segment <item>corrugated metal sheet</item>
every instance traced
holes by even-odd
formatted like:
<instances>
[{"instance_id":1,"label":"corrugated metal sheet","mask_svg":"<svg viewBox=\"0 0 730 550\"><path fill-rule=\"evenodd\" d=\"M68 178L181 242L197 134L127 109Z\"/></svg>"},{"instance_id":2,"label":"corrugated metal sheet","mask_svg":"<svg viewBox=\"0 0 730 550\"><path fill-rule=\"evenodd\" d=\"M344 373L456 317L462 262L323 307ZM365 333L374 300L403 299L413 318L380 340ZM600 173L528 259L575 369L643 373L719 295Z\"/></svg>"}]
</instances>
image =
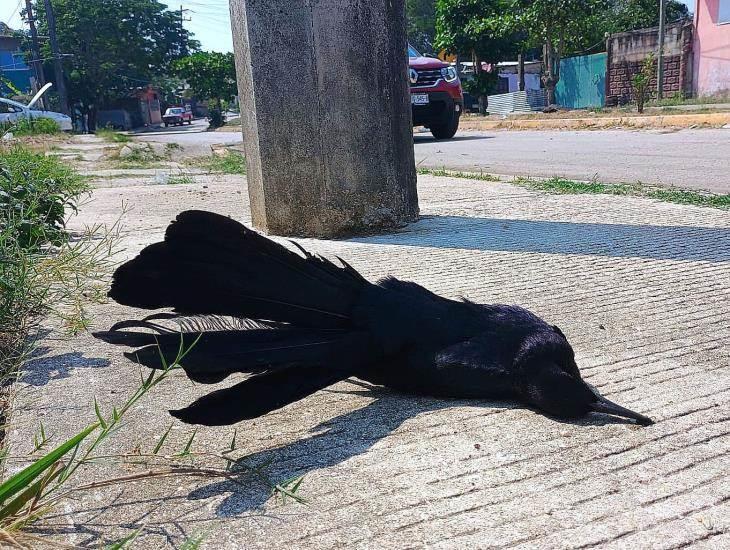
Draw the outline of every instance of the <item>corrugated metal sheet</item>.
<instances>
[{"instance_id":1,"label":"corrugated metal sheet","mask_svg":"<svg viewBox=\"0 0 730 550\"><path fill-rule=\"evenodd\" d=\"M607 53L601 53L592 55L580 56L562 59L560 63L560 78L555 91L557 104L570 108L600 107L605 105L606 96L605 92L607 64Z\"/></svg>"},{"instance_id":2,"label":"corrugated metal sheet","mask_svg":"<svg viewBox=\"0 0 730 550\"><path fill-rule=\"evenodd\" d=\"M527 90L525 91L511 92L511 93L488 96L488 102L487 109L490 114L505 114L536 111L544 109L546 105L546 98L544 90Z\"/></svg>"}]
</instances>

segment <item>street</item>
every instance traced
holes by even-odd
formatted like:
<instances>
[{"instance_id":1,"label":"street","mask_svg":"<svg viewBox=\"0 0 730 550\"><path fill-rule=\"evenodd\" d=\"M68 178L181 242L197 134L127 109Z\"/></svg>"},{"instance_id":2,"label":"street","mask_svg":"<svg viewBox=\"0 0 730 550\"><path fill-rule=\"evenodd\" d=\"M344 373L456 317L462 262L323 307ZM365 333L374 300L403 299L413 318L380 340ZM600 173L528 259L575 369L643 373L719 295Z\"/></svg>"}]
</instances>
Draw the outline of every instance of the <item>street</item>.
<instances>
[{"instance_id":1,"label":"street","mask_svg":"<svg viewBox=\"0 0 730 550\"><path fill-rule=\"evenodd\" d=\"M443 168L462 171L495 173L500 175L550 177L557 176L578 180L596 180L608 183L644 183L723 193L730 193L730 129L702 129L671 132L614 130L598 131L525 131L459 132L453 140L436 142L429 133L414 133L416 163L421 168ZM242 142L241 132L206 132L207 122L199 119L191 126L164 128L139 134L146 141L178 143L190 154L201 155L209 153L211 144L233 144Z\"/></svg>"},{"instance_id":2,"label":"street","mask_svg":"<svg viewBox=\"0 0 730 550\"><path fill-rule=\"evenodd\" d=\"M579 180L596 179L606 183L633 182L671 186L722 193L730 193L730 129L701 129L664 132L617 130L597 131L525 131L459 132L453 140L436 142L428 133L414 134L416 161L419 167L438 168L466 171L481 171L505 175L549 177L558 176Z\"/></svg>"}]
</instances>

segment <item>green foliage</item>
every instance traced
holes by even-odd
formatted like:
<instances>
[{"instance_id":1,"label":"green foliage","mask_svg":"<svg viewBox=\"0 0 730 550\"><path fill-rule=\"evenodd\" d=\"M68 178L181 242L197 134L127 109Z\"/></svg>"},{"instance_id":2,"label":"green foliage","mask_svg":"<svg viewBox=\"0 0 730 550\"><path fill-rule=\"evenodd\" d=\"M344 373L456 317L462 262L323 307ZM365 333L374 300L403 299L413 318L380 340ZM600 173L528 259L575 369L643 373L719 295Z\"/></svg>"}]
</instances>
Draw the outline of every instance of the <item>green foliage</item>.
<instances>
[{"instance_id":1,"label":"green foliage","mask_svg":"<svg viewBox=\"0 0 730 550\"><path fill-rule=\"evenodd\" d=\"M192 55L178 60L174 62L174 70L179 78L184 79L191 88L193 94L202 99L210 99L219 100L229 98L237 93L234 58L232 53L204 52L199 52Z\"/></svg>"},{"instance_id":2,"label":"green foliage","mask_svg":"<svg viewBox=\"0 0 730 550\"><path fill-rule=\"evenodd\" d=\"M410 43L422 52L432 52L434 47L434 42L436 34L436 21L435 0L406 0L406 14L408 39Z\"/></svg>"},{"instance_id":3,"label":"green foliage","mask_svg":"<svg viewBox=\"0 0 730 550\"><path fill-rule=\"evenodd\" d=\"M64 225L66 208L75 210L79 197L88 190L87 183L69 167L63 164L54 157L32 152L22 147L15 147L7 151L0 151L0 230L13 225L18 232L17 237L18 242L23 248L34 249L48 243L59 244L65 239Z\"/></svg>"},{"instance_id":4,"label":"green foliage","mask_svg":"<svg viewBox=\"0 0 730 550\"><path fill-rule=\"evenodd\" d=\"M97 129L95 132L96 136L101 138L108 142L115 143L127 143L132 141L131 137L127 134L119 132L111 128L104 128L102 129Z\"/></svg>"},{"instance_id":5,"label":"green foliage","mask_svg":"<svg viewBox=\"0 0 730 550\"><path fill-rule=\"evenodd\" d=\"M645 101L648 95L650 82L655 74L655 60L653 52L652 52L643 60L640 71L634 75L631 80L637 103L637 109L639 113L643 113Z\"/></svg>"},{"instance_id":6,"label":"green foliage","mask_svg":"<svg viewBox=\"0 0 730 550\"><path fill-rule=\"evenodd\" d=\"M509 0L436 0L436 47L454 53L465 55L490 63L496 63L516 55L518 43L514 31L506 28L503 20L509 8Z\"/></svg>"},{"instance_id":7,"label":"green foliage","mask_svg":"<svg viewBox=\"0 0 730 550\"><path fill-rule=\"evenodd\" d=\"M492 95L496 91L499 77L497 72L483 72L477 73L472 79L463 81L463 87L465 91L476 97Z\"/></svg>"},{"instance_id":8,"label":"green foliage","mask_svg":"<svg viewBox=\"0 0 730 550\"><path fill-rule=\"evenodd\" d=\"M246 174L246 160L244 155L235 151L229 151L222 155L215 154L210 156L196 158L189 161L190 165L213 173L236 174Z\"/></svg>"},{"instance_id":9,"label":"green foliage","mask_svg":"<svg viewBox=\"0 0 730 550\"><path fill-rule=\"evenodd\" d=\"M102 106L116 99L128 97L130 90L147 85L167 72L172 61L198 49L199 45L186 29L181 29L177 13L168 10L165 4L157 0L53 0L60 51L74 54L64 59L69 95L72 101L82 100L86 105ZM48 35L48 25L43 1L34 3L39 35ZM42 57L51 59L48 43L43 46ZM46 67L47 74L52 74L50 63Z\"/></svg>"},{"instance_id":10,"label":"green foliage","mask_svg":"<svg viewBox=\"0 0 730 550\"><path fill-rule=\"evenodd\" d=\"M221 108L212 108L209 113L209 126L212 128L218 128L224 125L224 119L223 114Z\"/></svg>"},{"instance_id":11,"label":"green foliage","mask_svg":"<svg viewBox=\"0 0 730 550\"><path fill-rule=\"evenodd\" d=\"M43 135L54 135L61 132L60 128L57 122L49 118L42 117L38 118L21 118L14 122L2 125L2 133L7 132L11 132L16 136Z\"/></svg>"},{"instance_id":12,"label":"green foliage","mask_svg":"<svg viewBox=\"0 0 730 550\"><path fill-rule=\"evenodd\" d=\"M659 26L659 0L614 0L607 3L598 21L600 27L599 32L615 33L644 28ZM666 22L670 23L689 17L689 12L687 6L678 0L666 0Z\"/></svg>"}]
</instances>

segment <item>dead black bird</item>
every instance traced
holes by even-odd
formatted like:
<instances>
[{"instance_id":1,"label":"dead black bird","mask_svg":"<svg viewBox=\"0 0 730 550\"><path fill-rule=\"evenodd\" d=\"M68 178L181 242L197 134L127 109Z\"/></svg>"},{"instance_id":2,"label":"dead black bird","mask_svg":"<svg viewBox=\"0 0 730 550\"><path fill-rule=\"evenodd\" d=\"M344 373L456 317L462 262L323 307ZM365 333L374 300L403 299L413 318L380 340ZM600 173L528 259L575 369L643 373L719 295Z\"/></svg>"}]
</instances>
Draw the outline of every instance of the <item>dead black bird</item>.
<instances>
[{"instance_id":1,"label":"dead black bird","mask_svg":"<svg viewBox=\"0 0 730 550\"><path fill-rule=\"evenodd\" d=\"M235 371L254 374L236 385L210 393L184 409L170 412L184 422L207 425L224 425L264 415L350 376L403 391L440 397L516 399L558 418L576 418L595 411L628 418L646 426L653 420L615 404L593 392L581 378L572 349L562 332L523 308L501 305L485 305L445 299L414 283L387 278L373 285L342 260L342 268L299 247L302 256L223 216L201 211L186 211L168 227L164 242L153 244L116 271L109 296L121 304L146 309L172 308L174 312L164 316L180 320L185 346L200 338L182 362L188 378L201 383L218 383ZM175 358L182 337L178 331L165 331L149 320L124 322L95 335L107 342L141 348L125 355L133 361L152 368L161 368L160 354ZM131 330L136 327L158 328L156 334Z\"/></svg>"}]
</instances>

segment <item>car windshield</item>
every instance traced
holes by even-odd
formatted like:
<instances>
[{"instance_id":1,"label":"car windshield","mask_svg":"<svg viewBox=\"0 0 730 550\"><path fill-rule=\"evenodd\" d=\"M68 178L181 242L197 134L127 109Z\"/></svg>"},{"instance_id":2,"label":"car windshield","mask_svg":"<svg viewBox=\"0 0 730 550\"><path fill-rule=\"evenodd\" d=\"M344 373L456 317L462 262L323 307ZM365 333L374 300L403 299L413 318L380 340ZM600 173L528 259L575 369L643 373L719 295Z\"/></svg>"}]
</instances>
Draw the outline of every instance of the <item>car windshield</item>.
<instances>
[{"instance_id":1,"label":"car windshield","mask_svg":"<svg viewBox=\"0 0 730 550\"><path fill-rule=\"evenodd\" d=\"M180 114L184 112L185 111L181 108L172 108L167 110L167 112L171 114Z\"/></svg>"},{"instance_id":2,"label":"car windshield","mask_svg":"<svg viewBox=\"0 0 730 550\"><path fill-rule=\"evenodd\" d=\"M420 57L421 57L421 54L413 47L409 45L408 48L408 54L409 58Z\"/></svg>"}]
</instances>

